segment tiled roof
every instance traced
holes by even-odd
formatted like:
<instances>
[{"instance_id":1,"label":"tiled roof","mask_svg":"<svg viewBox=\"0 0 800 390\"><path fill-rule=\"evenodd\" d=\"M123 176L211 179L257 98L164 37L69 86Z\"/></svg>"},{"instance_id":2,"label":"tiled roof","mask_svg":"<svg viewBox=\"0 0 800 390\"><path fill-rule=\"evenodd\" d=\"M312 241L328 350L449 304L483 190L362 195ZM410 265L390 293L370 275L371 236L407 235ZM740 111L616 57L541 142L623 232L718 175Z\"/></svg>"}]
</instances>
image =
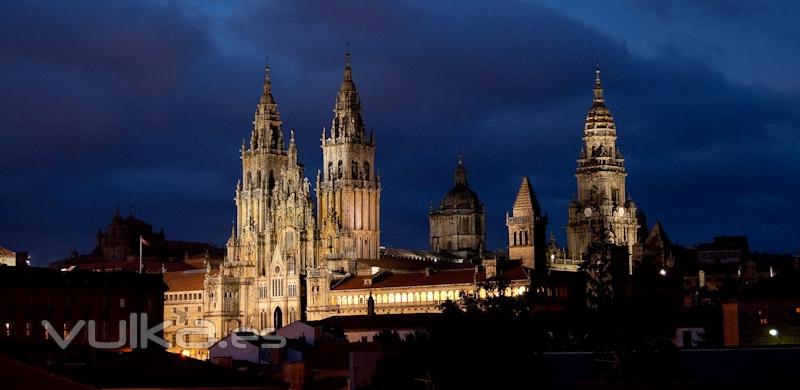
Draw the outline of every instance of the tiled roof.
<instances>
[{"instance_id":1,"label":"tiled roof","mask_svg":"<svg viewBox=\"0 0 800 390\"><path fill-rule=\"evenodd\" d=\"M532 209L537 215L541 213L540 206L532 188L529 178L526 176L523 178L514 203L513 209L522 211L523 210Z\"/></svg>"},{"instance_id":2,"label":"tiled roof","mask_svg":"<svg viewBox=\"0 0 800 390\"><path fill-rule=\"evenodd\" d=\"M172 272L163 273L164 282L169 288L167 292L203 290L206 273L206 269L196 269L194 270Z\"/></svg>"},{"instance_id":3,"label":"tiled roof","mask_svg":"<svg viewBox=\"0 0 800 390\"><path fill-rule=\"evenodd\" d=\"M364 286L364 280L371 279L373 276L353 276L334 287L333 290L348 290L422 286L456 284L469 284L476 281L480 282L486 280L485 271L481 270L476 273L473 267L468 269L442 270L434 271L428 276L423 272L394 273L390 271L380 274L377 278L373 279L370 286ZM521 266L515 264L515 266L505 270L502 274L502 277L507 280L527 280L527 276Z\"/></svg>"},{"instance_id":4,"label":"tiled roof","mask_svg":"<svg viewBox=\"0 0 800 390\"><path fill-rule=\"evenodd\" d=\"M0 248L0 256L14 256L15 254L15 253L5 248L1 247Z\"/></svg>"}]
</instances>

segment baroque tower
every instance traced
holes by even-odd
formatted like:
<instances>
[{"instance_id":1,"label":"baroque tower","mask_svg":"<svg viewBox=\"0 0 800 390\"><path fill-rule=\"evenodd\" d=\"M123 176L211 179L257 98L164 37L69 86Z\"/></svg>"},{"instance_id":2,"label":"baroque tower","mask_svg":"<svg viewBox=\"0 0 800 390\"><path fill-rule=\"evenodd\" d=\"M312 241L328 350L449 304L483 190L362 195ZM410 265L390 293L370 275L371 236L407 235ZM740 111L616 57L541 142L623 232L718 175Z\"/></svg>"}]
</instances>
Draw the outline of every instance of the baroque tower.
<instances>
[{"instance_id":1,"label":"baroque tower","mask_svg":"<svg viewBox=\"0 0 800 390\"><path fill-rule=\"evenodd\" d=\"M442 200L438 209L430 211L429 216L430 229L429 234L431 252L447 252L466 259L478 256L484 248L485 242L485 208L474 191L469 188L467 181L467 172L460 154L455 173L454 185Z\"/></svg>"},{"instance_id":2,"label":"baroque tower","mask_svg":"<svg viewBox=\"0 0 800 390\"><path fill-rule=\"evenodd\" d=\"M635 204L626 193L626 171L623 157L616 145L617 136L615 123L610 111L605 105L599 67L595 71L594 99L586 118L583 139L584 144L577 160L577 167L575 176L577 180L577 193L570 205L567 225L568 255L575 259L582 258L591 239L593 232L603 224L608 232L610 242L627 247L629 255L628 271L632 273L632 256L635 245L640 241L639 233L643 217Z\"/></svg>"},{"instance_id":3,"label":"baroque tower","mask_svg":"<svg viewBox=\"0 0 800 390\"><path fill-rule=\"evenodd\" d=\"M349 52L347 52L343 79L336 98L332 123L329 130L323 129L321 140L323 155L323 172L318 172L316 185L320 247L319 252L319 261L332 260L340 262L333 267L349 269L351 262L357 259L378 259L380 250L380 178L375 171L375 146L374 133L368 136L362 115L362 109L352 74Z\"/></svg>"},{"instance_id":4,"label":"baroque tower","mask_svg":"<svg viewBox=\"0 0 800 390\"><path fill-rule=\"evenodd\" d=\"M523 265L528 268L538 270L544 270L546 265L545 252L545 231L547 223L547 216L542 215L541 208L533 190L528 176L523 178L514 203L511 215L506 214L506 224L508 228L508 238L509 260L521 260Z\"/></svg>"},{"instance_id":5,"label":"baroque tower","mask_svg":"<svg viewBox=\"0 0 800 390\"><path fill-rule=\"evenodd\" d=\"M217 338L222 337L238 327L247 327L259 330L273 330L301 318L303 312L301 280L307 266L314 266L314 235L315 227L309 183L299 162L293 132L287 149L285 149L280 116L271 89L270 73L267 66L262 95L256 107L249 147L241 144L242 176L235 189L235 201L237 209L236 222L227 244L227 254L218 273L206 277L206 294L209 299L206 305L207 318L217 325Z\"/></svg>"}]
</instances>

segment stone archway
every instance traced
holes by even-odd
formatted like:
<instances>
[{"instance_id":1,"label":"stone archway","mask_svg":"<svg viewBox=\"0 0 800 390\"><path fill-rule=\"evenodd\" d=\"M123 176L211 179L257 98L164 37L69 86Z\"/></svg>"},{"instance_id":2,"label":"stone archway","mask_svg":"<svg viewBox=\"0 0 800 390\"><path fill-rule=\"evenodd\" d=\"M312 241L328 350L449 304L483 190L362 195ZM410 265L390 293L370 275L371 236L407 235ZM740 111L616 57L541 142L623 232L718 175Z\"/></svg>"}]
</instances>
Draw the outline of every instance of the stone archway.
<instances>
[{"instance_id":1,"label":"stone archway","mask_svg":"<svg viewBox=\"0 0 800 390\"><path fill-rule=\"evenodd\" d=\"M282 311L280 307L277 307L274 312L273 317L273 321L274 329L276 330L282 327L283 318Z\"/></svg>"}]
</instances>

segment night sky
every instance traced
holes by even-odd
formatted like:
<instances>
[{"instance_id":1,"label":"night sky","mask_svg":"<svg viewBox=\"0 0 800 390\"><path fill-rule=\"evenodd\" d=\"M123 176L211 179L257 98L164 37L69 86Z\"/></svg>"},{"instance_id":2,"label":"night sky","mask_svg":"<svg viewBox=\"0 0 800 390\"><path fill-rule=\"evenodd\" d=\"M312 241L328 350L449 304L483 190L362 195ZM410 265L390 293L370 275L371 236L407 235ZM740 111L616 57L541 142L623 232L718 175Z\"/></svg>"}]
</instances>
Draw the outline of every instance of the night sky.
<instances>
[{"instance_id":1,"label":"night sky","mask_svg":"<svg viewBox=\"0 0 800 390\"><path fill-rule=\"evenodd\" d=\"M437 204L452 184L458 151L464 151L471 186L486 204L489 248L505 247L504 215L511 207L521 176L528 175L550 221L548 228L563 242L568 203L575 190L574 168L581 143L583 121L591 101L595 62L600 61L607 101L617 122L620 147L628 169L628 191L648 216L648 225L660 220L673 241L686 244L708 241L718 234L748 234L753 250L793 253L800 248L800 70L800 7L797 2L667 2L566 2L554 0L542 2L339 2L125 2L3 1L0 5L0 212L0 246L30 251L36 265L67 256L74 247L82 253L93 249L95 232L109 223L116 207L165 230L168 239L225 242L234 216L234 186L240 176L239 144L250 135L252 117L261 89L265 55L269 56L273 85L287 139L290 127L295 129L301 158L312 181L321 162L320 137L322 126L330 126L335 95L341 80L346 41L350 43L354 78L360 92L366 124L377 135L377 166L382 177L382 245L397 247L427 248L429 202Z\"/></svg>"}]
</instances>

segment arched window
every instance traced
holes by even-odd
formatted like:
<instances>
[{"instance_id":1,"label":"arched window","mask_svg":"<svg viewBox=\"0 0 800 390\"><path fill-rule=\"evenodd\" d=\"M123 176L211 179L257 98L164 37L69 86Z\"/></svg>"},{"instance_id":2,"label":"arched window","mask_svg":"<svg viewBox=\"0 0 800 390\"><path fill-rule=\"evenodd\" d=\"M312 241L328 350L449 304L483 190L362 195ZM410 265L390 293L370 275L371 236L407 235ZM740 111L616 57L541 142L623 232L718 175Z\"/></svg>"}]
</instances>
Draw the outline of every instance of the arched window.
<instances>
[{"instance_id":1,"label":"arched window","mask_svg":"<svg viewBox=\"0 0 800 390\"><path fill-rule=\"evenodd\" d=\"M332 180L334 179L333 162L331 161L329 162L328 163L327 178L328 180Z\"/></svg>"},{"instance_id":2,"label":"arched window","mask_svg":"<svg viewBox=\"0 0 800 390\"><path fill-rule=\"evenodd\" d=\"M337 177L338 179L342 179L343 177L343 164L342 160L340 160L338 161L337 172Z\"/></svg>"},{"instance_id":3,"label":"arched window","mask_svg":"<svg viewBox=\"0 0 800 390\"><path fill-rule=\"evenodd\" d=\"M276 149L278 145L278 138L279 134L277 131L273 131L272 134L272 136L270 146L272 149Z\"/></svg>"},{"instance_id":4,"label":"arched window","mask_svg":"<svg viewBox=\"0 0 800 390\"><path fill-rule=\"evenodd\" d=\"M259 169L257 172L255 185L256 187L260 187L261 185L262 175L261 177L261 172Z\"/></svg>"},{"instance_id":5,"label":"arched window","mask_svg":"<svg viewBox=\"0 0 800 390\"><path fill-rule=\"evenodd\" d=\"M273 321L274 327L276 329L278 329L282 327L283 318L282 313L282 312L279 306L275 309Z\"/></svg>"},{"instance_id":6,"label":"arched window","mask_svg":"<svg viewBox=\"0 0 800 390\"><path fill-rule=\"evenodd\" d=\"M287 273L290 275L294 275L296 271L296 266L294 258L290 257L288 258L287 259Z\"/></svg>"},{"instance_id":7,"label":"arched window","mask_svg":"<svg viewBox=\"0 0 800 390\"><path fill-rule=\"evenodd\" d=\"M273 170L270 170L268 182L268 188L270 192L272 191L275 185L274 173Z\"/></svg>"},{"instance_id":8,"label":"arched window","mask_svg":"<svg viewBox=\"0 0 800 390\"><path fill-rule=\"evenodd\" d=\"M351 163L351 178L354 179L358 179L358 173L359 169L358 168L358 164L356 160L352 160Z\"/></svg>"},{"instance_id":9,"label":"arched window","mask_svg":"<svg viewBox=\"0 0 800 390\"><path fill-rule=\"evenodd\" d=\"M364 161L363 166L363 179L366 180L370 180L370 164L368 161Z\"/></svg>"},{"instance_id":10,"label":"arched window","mask_svg":"<svg viewBox=\"0 0 800 390\"><path fill-rule=\"evenodd\" d=\"M518 245L518 232L515 231L513 234L513 242L514 246Z\"/></svg>"},{"instance_id":11,"label":"arched window","mask_svg":"<svg viewBox=\"0 0 800 390\"><path fill-rule=\"evenodd\" d=\"M526 231L525 229L524 234L525 245L529 245L529 235L527 229Z\"/></svg>"},{"instance_id":12,"label":"arched window","mask_svg":"<svg viewBox=\"0 0 800 390\"><path fill-rule=\"evenodd\" d=\"M249 187L252 185L252 176L251 172L248 172L247 175L246 182L246 186Z\"/></svg>"}]
</instances>

